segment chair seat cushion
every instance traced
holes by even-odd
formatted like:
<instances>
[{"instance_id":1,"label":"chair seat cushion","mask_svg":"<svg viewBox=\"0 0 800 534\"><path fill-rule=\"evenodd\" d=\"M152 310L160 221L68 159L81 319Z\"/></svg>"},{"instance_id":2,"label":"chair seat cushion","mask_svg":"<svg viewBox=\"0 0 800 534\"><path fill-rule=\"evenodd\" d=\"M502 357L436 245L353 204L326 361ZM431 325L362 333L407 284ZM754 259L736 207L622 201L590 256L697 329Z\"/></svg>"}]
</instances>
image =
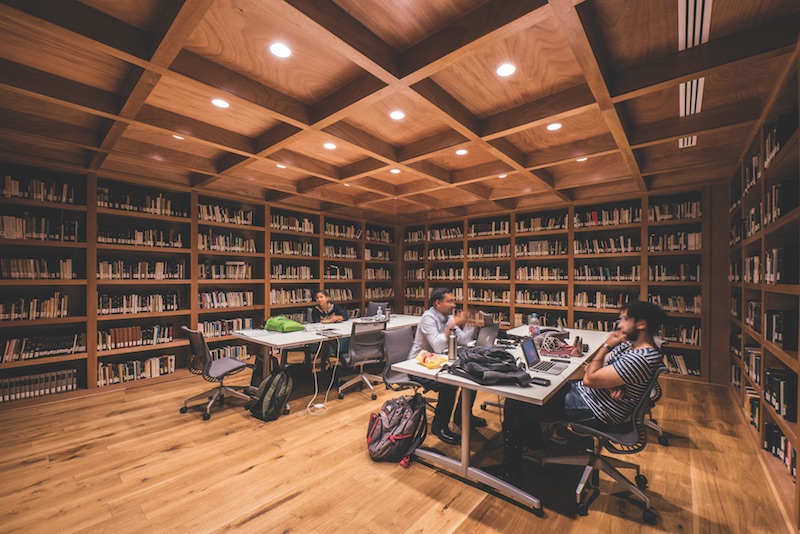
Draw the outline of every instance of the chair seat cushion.
<instances>
[{"instance_id":1,"label":"chair seat cushion","mask_svg":"<svg viewBox=\"0 0 800 534\"><path fill-rule=\"evenodd\" d=\"M209 370L209 375L215 378L219 378L236 371L240 370L248 365L247 363L233 358L224 357L214 361L212 363Z\"/></svg>"}]
</instances>

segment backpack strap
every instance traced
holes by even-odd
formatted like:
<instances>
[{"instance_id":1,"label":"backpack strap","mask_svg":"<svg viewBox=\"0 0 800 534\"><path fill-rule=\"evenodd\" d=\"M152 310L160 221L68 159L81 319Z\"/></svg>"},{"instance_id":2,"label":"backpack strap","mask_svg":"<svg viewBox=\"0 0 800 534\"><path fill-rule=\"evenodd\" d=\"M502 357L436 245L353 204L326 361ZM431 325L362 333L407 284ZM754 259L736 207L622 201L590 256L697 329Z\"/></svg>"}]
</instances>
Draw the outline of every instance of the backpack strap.
<instances>
[{"instance_id":1,"label":"backpack strap","mask_svg":"<svg viewBox=\"0 0 800 534\"><path fill-rule=\"evenodd\" d=\"M417 447L419 447L424 441L427 435L427 405L425 399L420 393L415 393L414 402L415 409L419 409L422 411L420 424L418 426L417 431L404 458L399 462L402 467L407 469L410 465L412 460L412 456Z\"/></svg>"}]
</instances>

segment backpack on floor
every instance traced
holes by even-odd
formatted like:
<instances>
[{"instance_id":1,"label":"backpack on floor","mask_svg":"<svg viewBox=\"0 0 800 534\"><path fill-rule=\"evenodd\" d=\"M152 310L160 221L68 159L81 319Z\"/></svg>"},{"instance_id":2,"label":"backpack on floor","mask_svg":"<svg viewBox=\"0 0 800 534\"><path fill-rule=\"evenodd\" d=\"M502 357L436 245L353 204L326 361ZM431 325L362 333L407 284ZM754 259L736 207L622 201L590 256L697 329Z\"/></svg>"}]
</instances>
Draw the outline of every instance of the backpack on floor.
<instances>
[{"instance_id":1,"label":"backpack on floor","mask_svg":"<svg viewBox=\"0 0 800 534\"><path fill-rule=\"evenodd\" d=\"M426 402L422 394L418 393L412 396L402 396L386 401L379 412L370 414L369 426L367 432L367 448L372 461L399 462L404 467L408 468L412 453L425 439L427 432Z\"/></svg>"},{"instance_id":2,"label":"backpack on floor","mask_svg":"<svg viewBox=\"0 0 800 534\"><path fill-rule=\"evenodd\" d=\"M244 407L250 411L253 416L264 421L272 421L278 418L282 413L288 413L286 407L286 403L291 393L293 385L293 380L285 370L276 367L268 376L263 379L254 395L251 399Z\"/></svg>"}]
</instances>

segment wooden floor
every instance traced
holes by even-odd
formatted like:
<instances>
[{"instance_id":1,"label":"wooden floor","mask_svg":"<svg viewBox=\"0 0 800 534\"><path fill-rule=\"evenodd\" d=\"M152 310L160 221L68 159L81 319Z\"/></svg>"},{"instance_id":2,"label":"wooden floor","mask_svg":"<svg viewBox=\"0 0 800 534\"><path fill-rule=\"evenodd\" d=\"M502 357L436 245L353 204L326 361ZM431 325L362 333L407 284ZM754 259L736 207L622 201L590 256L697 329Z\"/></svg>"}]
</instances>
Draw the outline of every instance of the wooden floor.
<instances>
[{"instance_id":1,"label":"wooden floor","mask_svg":"<svg viewBox=\"0 0 800 534\"><path fill-rule=\"evenodd\" d=\"M668 380L655 416L670 435L670 448L652 442L637 457L649 479L653 506L659 517L655 528L643 524L639 507L614 494L616 484L603 477L601 494L587 517L575 517L570 510L570 489L578 475L573 471L549 471L529 482L544 499L545 518L538 518L522 508L419 463L406 470L398 465L371 463L364 448L368 415L394 394L379 387L379 400L371 401L365 393L354 393L339 401L332 395L327 413L316 418L303 412L308 396L291 401L292 413L272 423L262 423L237 407L225 407L204 423L198 411L179 414L182 399L203 391L207 383L194 376L180 380L0 412L0 532L208 532L231 531L264 532L532 532L742 532L785 532L788 525L770 490L743 420L731 407L725 388ZM472 445L479 449L501 424L497 410L487 413L490 425ZM499 461L500 450L483 449L475 460L481 464ZM441 443L431 436L426 443L439 447ZM440 447L456 455L457 448Z\"/></svg>"}]
</instances>

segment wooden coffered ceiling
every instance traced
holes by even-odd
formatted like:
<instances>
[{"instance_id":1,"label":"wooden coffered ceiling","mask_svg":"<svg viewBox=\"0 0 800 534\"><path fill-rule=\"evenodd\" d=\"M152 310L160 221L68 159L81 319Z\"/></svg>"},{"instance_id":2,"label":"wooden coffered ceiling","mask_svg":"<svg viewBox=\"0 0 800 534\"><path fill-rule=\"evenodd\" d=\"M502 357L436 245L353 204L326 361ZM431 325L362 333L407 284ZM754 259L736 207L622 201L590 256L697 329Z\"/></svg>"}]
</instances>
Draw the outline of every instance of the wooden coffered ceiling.
<instances>
[{"instance_id":1,"label":"wooden coffered ceiling","mask_svg":"<svg viewBox=\"0 0 800 534\"><path fill-rule=\"evenodd\" d=\"M729 177L777 80L796 63L800 3L795 0L714 0L708 42L679 53L678 49L678 0L534 0L528 1L486 0L1 0L0 15L0 160L145 183L190 186L208 193L237 193L291 206L400 223L539 206L718 181ZM679 84L704 76L705 92L701 113L679 118ZM290 58L278 59L267 49L278 40L292 49ZM516 64L516 72L505 79L494 70L504 62ZM678 138L698 135L696 147L678 149ZM210 104L215 97L230 102L224 111ZM403 121L389 119L392 110L404 111ZM553 121L564 125L558 132L545 129Z\"/></svg>"}]
</instances>

